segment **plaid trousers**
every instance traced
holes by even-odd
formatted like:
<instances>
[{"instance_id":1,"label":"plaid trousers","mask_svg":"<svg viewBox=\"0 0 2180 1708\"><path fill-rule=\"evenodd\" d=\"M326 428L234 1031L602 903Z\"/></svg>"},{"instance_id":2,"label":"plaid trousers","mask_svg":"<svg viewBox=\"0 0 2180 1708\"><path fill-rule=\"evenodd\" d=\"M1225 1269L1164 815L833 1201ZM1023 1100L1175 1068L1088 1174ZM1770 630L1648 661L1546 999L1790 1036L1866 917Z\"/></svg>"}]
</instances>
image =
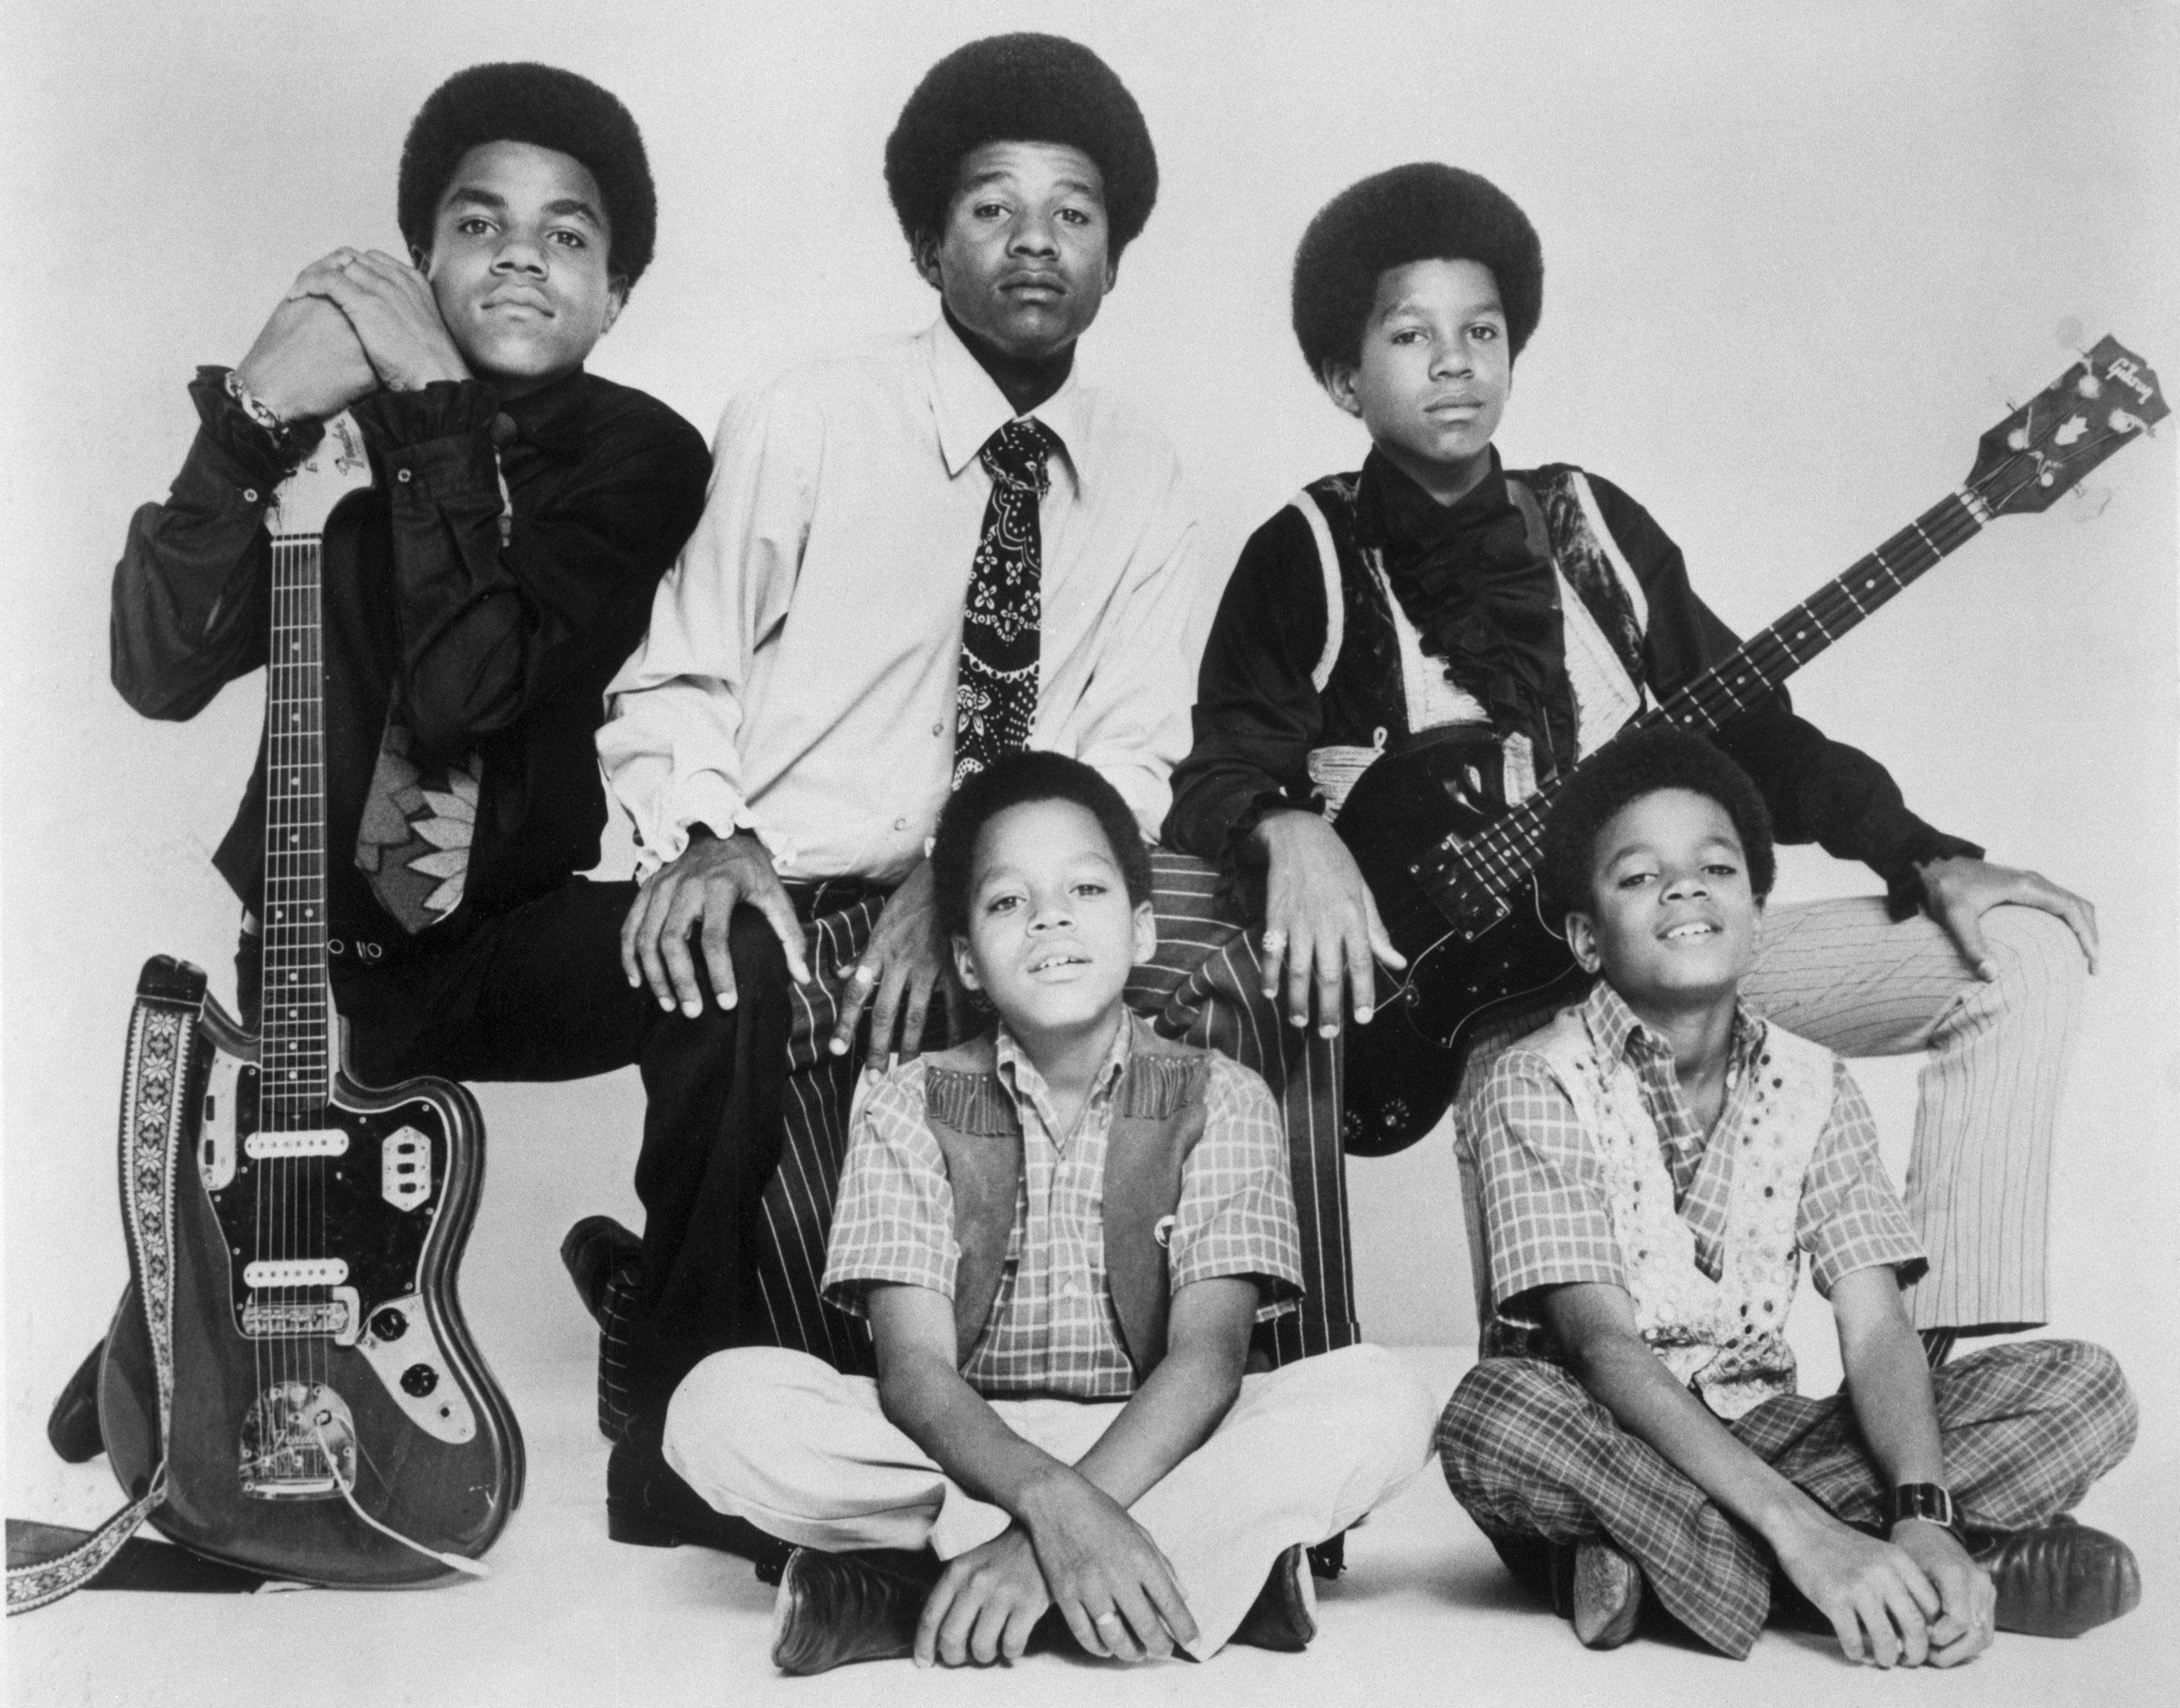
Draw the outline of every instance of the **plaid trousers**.
<instances>
[{"instance_id":1,"label":"plaid trousers","mask_svg":"<svg viewBox=\"0 0 2180 1708\"><path fill-rule=\"evenodd\" d=\"M1301 1234L1303 1296L1299 1309L1259 1326L1258 1350L1274 1366L1357 1342L1344 1160L1340 1140L1340 1043L1286 1024L1278 1002L1260 994L1257 931L1220 884L1216 868L1186 856L1153 851L1152 897L1159 934L1157 956L1131 975L1126 999L1164 1035L1221 1052L1263 1077L1283 1110ZM827 1054L845 985L840 969L854 965L873 930L884 901L873 897L815 918L805 932L813 981L794 990L781 1160L765 1193L752 1256L774 1344L812 1354L846 1374L870 1374L874 1367L867 1325L821 1303L820 1287L861 1058Z\"/></svg>"},{"instance_id":2,"label":"plaid trousers","mask_svg":"<svg viewBox=\"0 0 2180 1708\"><path fill-rule=\"evenodd\" d=\"M1646 1443L1625 1432L1565 1368L1528 1358L1487 1358L1470 1369L1445 1408L1436 1434L1442 1468L1453 1493L1502 1553L1517 1556L1538 1540L1566 1544L1606 1538L1634 1559L1664 1609L1715 1649L1739 1659L1751 1650L1770 1609L1774 1564L1769 1551ZM2073 1507L2133 1446L2137 1423L2134 1401L2111 1355L2086 1342L2045 1341L1994 1346L1941 1368L1932 1377L1948 1483L1963 1528L2002 1531L2033 1527ZM1775 1397L1726 1425L1741 1442L1845 1523L1876 1530L1885 1485L1864 1449L1847 1397Z\"/></svg>"}]
</instances>

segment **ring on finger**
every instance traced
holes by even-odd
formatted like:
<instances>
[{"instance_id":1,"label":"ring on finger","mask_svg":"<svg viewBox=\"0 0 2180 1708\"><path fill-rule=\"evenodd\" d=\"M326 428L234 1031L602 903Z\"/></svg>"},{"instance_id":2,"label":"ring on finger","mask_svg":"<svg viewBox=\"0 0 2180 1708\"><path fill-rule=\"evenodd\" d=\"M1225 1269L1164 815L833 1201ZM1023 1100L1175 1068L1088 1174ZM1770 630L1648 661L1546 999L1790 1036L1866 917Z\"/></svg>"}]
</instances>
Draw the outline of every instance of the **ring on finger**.
<instances>
[{"instance_id":1,"label":"ring on finger","mask_svg":"<svg viewBox=\"0 0 2180 1708\"><path fill-rule=\"evenodd\" d=\"M1263 932L1261 941L1265 950L1274 951L1282 950L1286 946L1287 936L1284 931L1273 928Z\"/></svg>"},{"instance_id":2,"label":"ring on finger","mask_svg":"<svg viewBox=\"0 0 2180 1708\"><path fill-rule=\"evenodd\" d=\"M854 982L862 985L867 986L876 983L879 976L877 969L867 964L860 964L856 967L853 976Z\"/></svg>"},{"instance_id":3,"label":"ring on finger","mask_svg":"<svg viewBox=\"0 0 2180 1708\"><path fill-rule=\"evenodd\" d=\"M1116 1612L1109 1611L1095 1617L1093 1623L1101 1629L1109 1625L1118 1626L1122 1623L1120 1617Z\"/></svg>"}]
</instances>

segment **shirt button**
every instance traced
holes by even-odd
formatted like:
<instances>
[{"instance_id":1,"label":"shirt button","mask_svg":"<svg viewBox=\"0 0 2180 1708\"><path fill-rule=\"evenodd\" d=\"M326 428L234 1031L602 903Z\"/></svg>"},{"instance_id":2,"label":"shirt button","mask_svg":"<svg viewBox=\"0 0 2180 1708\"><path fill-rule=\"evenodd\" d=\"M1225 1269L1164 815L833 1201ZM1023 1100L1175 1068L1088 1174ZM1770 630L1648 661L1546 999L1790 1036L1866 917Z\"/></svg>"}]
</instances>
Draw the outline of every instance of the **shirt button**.
<instances>
[{"instance_id":1,"label":"shirt button","mask_svg":"<svg viewBox=\"0 0 2180 1708\"><path fill-rule=\"evenodd\" d=\"M246 502L254 504L257 502L259 495L256 488L245 488L243 492L242 495Z\"/></svg>"},{"instance_id":2,"label":"shirt button","mask_svg":"<svg viewBox=\"0 0 2180 1708\"><path fill-rule=\"evenodd\" d=\"M1076 1280L1072 1275L1062 1278L1060 1287L1060 1293L1064 1296L1071 1297L1076 1291Z\"/></svg>"},{"instance_id":3,"label":"shirt button","mask_svg":"<svg viewBox=\"0 0 2180 1708\"><path fill-rule=\"evenodd\" d=\"M932 733L934 737L943 736L944 730L944 725L943 722L934 722L932 727Z\"/></svg>"},{"instance_id":4,"label":"shirt button","mask_svg":"<svg viewBox=\"0 0 2180 1708\"><path fill-rule=\"evenodd\" d=\"M897 832L905 831L907 827L908 820L905 817L895 819L893 829Z\"/></svg>"},{"instance_id":5,"label":"shirt button","mask_svg":"<svg viewBox=\"0 0 2180 1708\"><path fill-rule=\"evenodd\" d=\"M407 484L412 480L413 471L406 467L398 470L396 476L397 480L399 483Z\"/></svg>"}]
</instances>

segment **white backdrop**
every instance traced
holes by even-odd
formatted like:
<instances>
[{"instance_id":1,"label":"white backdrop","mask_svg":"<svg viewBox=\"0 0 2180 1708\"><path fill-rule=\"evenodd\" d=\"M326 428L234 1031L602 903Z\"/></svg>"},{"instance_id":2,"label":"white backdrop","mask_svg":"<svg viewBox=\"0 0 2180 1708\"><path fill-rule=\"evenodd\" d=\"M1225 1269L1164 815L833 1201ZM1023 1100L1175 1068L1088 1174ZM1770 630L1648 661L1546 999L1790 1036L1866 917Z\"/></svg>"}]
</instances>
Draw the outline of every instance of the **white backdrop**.
<instances>
[{"instance_id":1,"label":"white backdrop","mask_svg":"<svg viewBox=\"0 0 2180 1708\"><path fill-rule=\"evenodd\" d=\"M1428 157L1481 169L1525 205L1549 262L1543 327L1521 364L1503 445L1511 463L1576 460L1626 485L1684 546L1699 588L1736 627L1759 627L1942 495L1967 473L1976 436L2066 363L2072 328L2118 334L2180 386L2180 323L2172 313L2180 174L2166 114L2180 109L2175 10L2167 5L1677 6L936 4L751 6L528 3L106 4L16 0L5 10L0 449L6 609L4 829L5 1314L10 1510L50 1474L38 1429L52 1391L100 1329L126 1270L112 1182L116 1066L137 965L155 950L198 959L225 995L236 906L207 863L254 753L261 691L252 678L186 726L138 720L106 684L106 583L131 507L162 492L193 428L183 388L195 363L234 361L295 270L338 242L394 247L394 165L409 115L442 76L486 58L538 58L581 70L619 92L644 126L662 196L658 259L594 365L669 401L708 433L730 393L773 366L924 323L934 305L911 268L882 187L882 140L923 67L961 41L1000 27L1060 29L1104 52L1140 98L1160 149L1162 200L1085 348L1084 368L1162 420L1188 467L1207 535L1203 620L1242 537L1307 478L1360 460L1358 432L1313 389L1286 330L1286 268L1307 216L1357 176ZM2176 1052L2174 434L2123 454L2045 516L2003 521L1796 683L1802 708L1830 733L1883 757L1924 816L2095 897L2106 945L2068 1098L2056 1193L2056 1329L2105 1339L2133 1373L2149 1420L2128 1479L2176 1468L2172 1347L2180 1066ZM502 1370L584 1351L586 1329L553 1256L574 1215L627 1209L641 1093L630 1073L570 1088L487 1088L491 1177L464 1285L475 1325ZM1440 1140L1354 1171L1366 1325L1387 1341L1455 1341L1471 1331L1449 1157ZM1868 873L1808 856L1788 862L1786 895L1874 888ZM1896 1066L1869 1075L1899 1148L1913 1086Z\"/></svg>"}]
</instances>

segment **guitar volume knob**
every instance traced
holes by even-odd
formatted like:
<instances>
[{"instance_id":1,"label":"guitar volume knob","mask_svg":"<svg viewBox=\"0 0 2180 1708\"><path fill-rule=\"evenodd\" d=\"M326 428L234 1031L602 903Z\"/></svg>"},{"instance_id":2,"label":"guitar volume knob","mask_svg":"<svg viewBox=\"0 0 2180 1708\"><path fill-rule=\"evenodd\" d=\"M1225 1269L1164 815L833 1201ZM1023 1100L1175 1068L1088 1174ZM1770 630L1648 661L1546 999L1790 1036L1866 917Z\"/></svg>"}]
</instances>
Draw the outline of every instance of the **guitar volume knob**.
<instances>
[{"instance_id":1,"label":"guitar volume knob","mask_svg":"<svg viewBox=\"0 0 2180 1708\"><path fill-rule=\"evenodd\" d=\"M370 1327L374 1336L380 1342L390 1342L399 1339L406 1331L409 1322L405 1314L395 1307L387 1306L374 1313L370 1320Z\"/></svg>"},{"instance_id":2,"label":"guitar volume knob","mask_svg":"<svg viewBox=\"0 0 2180 1708\"><path fill-rule=\"evenodd\" d=\"M405 1369L399 1380L402 1389L413 1397L422 1398L432 1393L438 1384L438 1373L430 1365L418 1362Z\"/></svg>"}]
</instances>

